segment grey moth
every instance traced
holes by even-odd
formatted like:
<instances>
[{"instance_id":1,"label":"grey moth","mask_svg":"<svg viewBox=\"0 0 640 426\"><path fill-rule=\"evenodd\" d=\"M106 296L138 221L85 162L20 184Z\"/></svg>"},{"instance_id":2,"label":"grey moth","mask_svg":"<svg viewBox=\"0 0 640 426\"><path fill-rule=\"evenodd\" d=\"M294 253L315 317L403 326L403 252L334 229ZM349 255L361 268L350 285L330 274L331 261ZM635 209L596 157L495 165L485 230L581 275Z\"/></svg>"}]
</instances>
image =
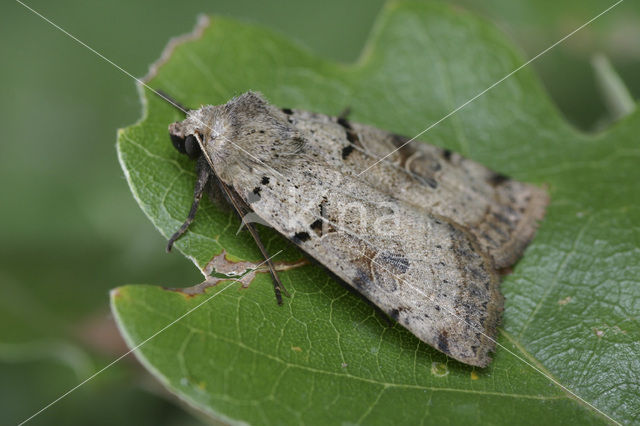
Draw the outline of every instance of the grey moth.
<instances>
[{"instance_id":1,"label":"grey moth","mask_svg":"<svg viewBox=\"0 0 640 426\"><path fill-rule=\"evenodd\" d=\"M271 226L423 341L449 356L466 364L483 367L490 363L498 324L503 310L503 298L499 290L499 270L508 267L518 260L533 237L539 220L543 217L548 198L545 189L510 179L456 153L420 142L407 143L407 138L370 126L351 122L344 116L334 117L322 114L273 106L258 93L247 92L222 105L206 106L188 111L186 119L169 125L170 137L177 150L196 160L197 177L192 208L184 224L171 238L168 248L186 231L207 188L214 188L244 217L250 215ZM281 293L285 291L269 259L277 300L281 304ZM267 260L268 255L253 224L244 222Z\"/></svg>"}]
</instances>

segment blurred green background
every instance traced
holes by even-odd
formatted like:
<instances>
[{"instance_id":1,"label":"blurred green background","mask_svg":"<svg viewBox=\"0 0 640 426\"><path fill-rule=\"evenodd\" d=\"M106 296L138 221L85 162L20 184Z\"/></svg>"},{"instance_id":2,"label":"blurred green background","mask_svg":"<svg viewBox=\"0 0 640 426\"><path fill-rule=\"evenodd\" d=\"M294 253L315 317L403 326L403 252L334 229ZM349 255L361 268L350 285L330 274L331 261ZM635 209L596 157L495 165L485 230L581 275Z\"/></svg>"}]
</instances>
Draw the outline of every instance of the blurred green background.
<instances>
[{"instance_id":1,"label":"blurred green background","mask_svg":"<svg viewBox=\"0 0 640 426\"><path fill-rule=\"evenodd\" d=\"M131 196L115 155L116 129L132 123L140 117L140 107L134 81L17 3L5 0L0 6L1 58L0 80L3 88L0 103L3 139L0 148L0 292L0 422L10 424L23 420L126 351L109 316L108 289L127 283L148 283L178 287L196 284L202 275L180 254L164 254L165 242L142 213ZM169 38L190 31L198 13L222 14L270 27L300 41L320 55L347 63L356 59L384 1L380 0L273 1L241 0L175 2L34 0L26 3L133 74L144 76L150 63L157 59ZM584 131L593 131L606 114L589 61L595 52L605 52L637 100L640 88L640 4L628 0L532 64L566 118ZM33 420L32 424L95 424L180 425L200 422L142 370L129 356ZM532 0L515 2L508 0L450 0L452 4L475 11L501 27L522 50L525 57L532 57L613 3L600 0Z\"/></svg>"}]
</instances>

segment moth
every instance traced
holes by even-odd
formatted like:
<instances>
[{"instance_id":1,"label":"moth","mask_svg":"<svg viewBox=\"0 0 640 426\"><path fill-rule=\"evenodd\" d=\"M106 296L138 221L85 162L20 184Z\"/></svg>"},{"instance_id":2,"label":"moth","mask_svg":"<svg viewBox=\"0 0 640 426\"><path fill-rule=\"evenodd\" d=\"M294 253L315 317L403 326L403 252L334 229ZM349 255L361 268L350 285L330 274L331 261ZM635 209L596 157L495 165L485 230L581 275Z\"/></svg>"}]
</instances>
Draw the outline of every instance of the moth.
<instances>
[{"instance_id":1,"label":"moth","mask_svg":"<svg viewBox=\"0 0 640 426\"><path fill-rule=\"evenodd\" d=\"M453 358L467 364L484 367L490 363L498 324L503 310L503 298L499 290L499 269L508 267L518 260L533 237L539 220L543 217L549 199L544 189L508 178L454 152L420 142L406 143L409 139L374 127L349 121L345 115L335 117L307 111L275 107L257 92L247 92L222 105L189 110L186 119L170 124L169 133L176 150L196 160L197 176L192 207L185 222L169 241L168 248L184 233L192 222L206 188L216 188L241 216L256 215L426 343ZM286 291L276 273L254 225L245 223L270 267L278 303L282 302L281 294Z\"/></svg>"}]
</instances>

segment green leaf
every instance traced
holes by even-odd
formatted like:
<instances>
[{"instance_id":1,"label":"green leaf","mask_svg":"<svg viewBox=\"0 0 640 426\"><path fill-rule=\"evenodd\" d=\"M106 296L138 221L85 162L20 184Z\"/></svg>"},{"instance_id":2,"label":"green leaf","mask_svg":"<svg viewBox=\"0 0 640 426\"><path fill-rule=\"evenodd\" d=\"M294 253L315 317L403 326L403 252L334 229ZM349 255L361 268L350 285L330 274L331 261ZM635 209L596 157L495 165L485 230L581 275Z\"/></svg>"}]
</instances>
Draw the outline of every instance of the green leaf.
<instances>
[{"instance_id":1,"label":"green leaf","mask_svg":"<svg viewBox=\"0 0 640 426\"><path fill-rule=\"evenodd\" d=\"M584 400L620 422L638 421L640 414L640 330L637 313L640 309L640 197L636 185L640 177L638 140L640 114L636 113L597 137L579 133L564 122L530 70L526 67L425 134L422 140L458 151L494 169L525 181L548 185L552 201L535 241L501 286L507 303L493 363L487 369L475 369L446 358L397 325L392 325L363 300L333 281L319 265L295 267L279 275L292 295L277 307L268 274L259 273L248 288L227 280L197 296L147 285L124 286L112 291L112 310L129 345L133 348L193 308L192 312L135 350L139 359L170 391L215 418L253 423L480 423L604 423L608 421ZM217 17L193 40L177 46L148 82L152 87L165 90L188 106L219 104L249 89L262 91L273 104L335 114L350 105L353 119L407 135L415 135L525 62L519 52L492 26L459 10L427 3L398 2L387 5L359 62L349 65L327 62L271 32ZM167 124L182 118L179 111L145 91L143 120L119 133L118 152L133 193L143 210L165 237L178 228L188 213L195 176L193 163L175 151L168 139ZM232 213L205 200L189 233L175 245L201 268L224 250L230 260L260 262L260 255L247 232L235 234L240 222ZM301 253L273 231L264 227L261 231L271 253L284 250L275 260L299 261Z\"/></svg>"}]
</instances>

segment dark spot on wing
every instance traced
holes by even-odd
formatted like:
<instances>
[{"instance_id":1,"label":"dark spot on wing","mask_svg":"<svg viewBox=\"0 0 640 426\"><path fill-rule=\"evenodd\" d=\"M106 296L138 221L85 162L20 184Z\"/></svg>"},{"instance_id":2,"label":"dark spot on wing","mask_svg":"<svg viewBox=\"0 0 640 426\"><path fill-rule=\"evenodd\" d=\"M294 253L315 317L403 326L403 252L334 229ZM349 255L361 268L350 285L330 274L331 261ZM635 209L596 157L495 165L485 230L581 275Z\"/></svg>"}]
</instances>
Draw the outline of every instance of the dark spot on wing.
<instances>
[{"instance_id":1,"label":"dark spot on wing","mask_svg":"<svg viewBox=\"0 0 640 426\"><path fill-rule=\"evenodd\" d=\"M354 148L352 145L346 145L342 150L342 158L345 159L353 152Z\"/></svg>"},{"instance_id":2,"label":"dark spot on wing","mask_svg":"<svg viewBox=\"0 0 640 426\"><path fill-rule=\"evenodd\" d=\"M509 237L508 236L503 229L496 224L497 223L489 222L489 227L497 234L505 239Z\"/></svg>"},{"instance_id":3,"label":"dark spot on wing","mask_svg":"<svg viewBox=\"0 0 640 426\"><path fill-rule=\"evenodd\" d=\"M390 317L395 321L397 322L399 317L399 310L397 309L392 309L389 313Z\"/></svg>"},{"instance_id":4,"label":"dark spot on wing","mask_svg":"<svg viewBox=\"0 0 640 426\"><path fill-rule=\"evenodd\" d=\"M443 149L442 153L445 160L450 161L452 155L452 151L448 149Z\"/></svg>"},{"instance_id":5,"label":"dark spot on wing","mask_svg":"<svg viewBox=\"0 0 640 426\"><path fill-rule=\"evenodd\" d=\"M261 182L263 185L267 185L269 182L270 181L268 177L264 176L264 178L263 176Z\"/></svg>"},{"instance_id":6,"label":"dark spot on wing","mask_svg":"<svg viewBox=\"0 0 640 426\"><path fill-rule=\"evenodd\" d=\"M426 176L418 175L415 176L424 184L427 185L432 188L435 189L438 187L438 183L434 178Z\"/></svg>"},{"instance_id":7,"label":"dark spot on wing","mask_svg":"<svg viewBox=\"0 0 640 426\"><path fill-rule=\"evenodd\" d=\"M493 175L489 177L488 181L491 185L496 186L500 185L501 184L510 179L509 177L503 174L499 173L494 173Z\"/></svg>"},{"instance_id":8,"label":"dark spot on wing","mask_svg":"<svg viewBox=\"0 0 640 426\"><path fill-rule=\"evenodd\" d=\"M437 346L438 344L438 349L447 354L451 353L450 352L448 345L448 336L446 331L442 330L439 334L438 337L438 341Z\"/></svg>"},{"instance_id":9,"label":"dark spot on wing","mask_svg":"<svg viewBox=\"0 0 640 426\"><path fill-rule=\"evenodd\" d=\"M495 247L499 246L498 245L494 239L486 232L483 232L482 235L483 238L490 244Z\"/></svg>"},{"instance_id":10,"label":"dark spot on wing","mask_svg":"<svg viewBox=\"0 0 640 426\"><path fill-rule=\"evenodd\" d=\"M351 125L347 119L343 117L338 117L337 119L337 123L347 130L352 130L352 126Z\"/></svg>"},{"instance_id":11,"label":"dark spot on wing","mask_svg":"<svg viewBox=\"0 0 640 426\"><path fill-rule=\"evenodd\" d=\"M362 288L370 286L372 283L372 279L368 273L362 269L358 268L357 270L356 268L356 275L353 279L353 284L358 288Z\"/></svg>"},{"instance_id":12,"label":"dark spot on wing","mask_svg":"<svg viewBox=\"0 0 640 426\"><path fill-rule=\"evenodd\" d=\"M295 151L299 151L303 148L306 143L305 139L303 137L299 136L295 136L291 139L294 141L293 147L294 145Z\"/></svg>"},{"instance_id":13,"label":"dark spot on wing","mask_svg":"<svg viewBox=\"0 0 640 426\"><path fill-rule=\"evenodd\" d=\"M310 226L310 228L315 230L323 228L322 227L323 222L321 219L317 219L317 220L313 222Z\"/></svg>"},{"instance_id":14,"label":"dark spot on wing","mask_svg":"<svg viewBox=\"0 0 640 426\"><path fill-rule=\"evenodd\" d=\"M292 238L292 240L296 243L304 242L309 240L311 238L310 237L309 233L305 232L297 232Z\"/></svg>"},{"instance_id":15,"label":"dark spot on wing","mask_svg":"<svg viewBox=\"0 0 640 426\"><path fill-rule=\"evenodd\" d=\"M288 115L294 114L293 113L292 109L288 108L282 108L282 112Z\"/></svg>"},{"instance_id":16,"label":"dark spot on wing","mask_svg":"<svg viewBox=\"0 0 640 426\"><path fill-rule=\"evenodd\" d=\"M398 148L404 145L409 141L412 140L409 138L401 135L395 134L391 134L391 140L394 146Z\"/></svg>"},{"instance_id":17,"label":"dark spot on wing","mask_svg":"<svg viewBox=\"0 0 640 426\"><path fill-rule=\"evenodd\" d=\"M261 199L260 192L260 187L255 187L252 192L247 194L247 201L250 205L251 204L260 200Z\"/></svg>"},{"instance_id":18,"label":"dark spot on wing","mask_svg":"<svg viewBox=\"0 0 640 426\"><path fill-rule=\"evenodd\" d=\"M316 219L310 226L310 227L319 237L322 236L323 221L320 219Z\"/></svg>"},{"instance_id":19,"label":"dark spot on wing","mask_svg":"<svg viewBox=\"0 0 640 426\"><path fill-rule=\"evenodd\" d=\"M495 219L500 222L507 225L512 225L510 220L504 216L498 213L494 213L496 212L492 213Z\"/></svg>"},{"instance_id":20,"label":"dark spot on wing","mask_svg":"<svg viewBox=\"0 0 640 426\"><path fill-rule=\"evenodd\" d=\"M415 149L408 143L410 140L409 138L396 134L391 134L391 141L393 145L397 148L398 162L400 167L405 167L408 158L412 156L415 152Z\"/></svg>"},{"instance_id":21,"label":"dark spot on wing","mask_svg":"<svg viewBox=\"0 0 640 426\"><path fill-rule=\"evenodd\" d=\"M484 275L483 271L481 271L477 268L473 266L469 266L468 265L467 270L472 276L475 280L480 280L482 279Z\"/></svg>"},{"instance_id":22,"label":"dark spot on wing","mask_svg":"<svg viewBox=\"0 0 640 426\"><path fill-rule=\"evenodd\" d=\"M402 274L406 273L410 265L409 261L402 254L398 254L385 252L379 255L377 261L381 263L393 274Z\"/></svg>"},{"instance_id":23,"label":"dark spot on wing","mask_svg":"<svg viewBox=\"0 0 640 426\"><path fill-rule=\"evenodd\" d=\"M354 144L358 144L360 142L357 133L351 130L347 130L346 132L346 136L348 141Z\"/></svg>"}]
</instances>

